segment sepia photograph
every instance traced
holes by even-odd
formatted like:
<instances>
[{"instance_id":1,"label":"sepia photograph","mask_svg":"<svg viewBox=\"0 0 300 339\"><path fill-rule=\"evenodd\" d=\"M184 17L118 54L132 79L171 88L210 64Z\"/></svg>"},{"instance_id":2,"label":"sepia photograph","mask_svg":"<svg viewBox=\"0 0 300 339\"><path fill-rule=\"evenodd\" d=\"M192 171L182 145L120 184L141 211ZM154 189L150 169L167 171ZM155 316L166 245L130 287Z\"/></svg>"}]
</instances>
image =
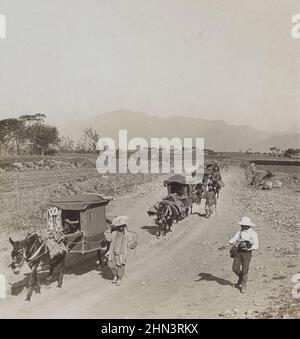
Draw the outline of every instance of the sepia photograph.
<instances>
[{"instance_id":1,"label":"sepia photograph","mask_svg":"<svg viewBox=\"0 0 300 339\"><path fill-rule=\"evenodd\" d=\"M115 334L131 336L141 334L199 334L201 319L300 319L300 0L0 0L0 319L97 319L97 334ZM130 320L147 321L143 326L133 325Z\"/></svg>"}]
</instances>

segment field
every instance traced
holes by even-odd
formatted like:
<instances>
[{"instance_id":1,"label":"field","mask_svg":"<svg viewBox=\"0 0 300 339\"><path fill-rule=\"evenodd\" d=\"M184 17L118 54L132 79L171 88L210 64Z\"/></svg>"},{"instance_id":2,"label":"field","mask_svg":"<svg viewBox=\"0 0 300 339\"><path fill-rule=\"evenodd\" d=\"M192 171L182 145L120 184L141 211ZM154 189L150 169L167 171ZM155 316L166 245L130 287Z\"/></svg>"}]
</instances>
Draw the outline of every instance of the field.
<instances>
[{"instance_id":1,"label":"field","mask_svg":"<svg viewBox=\"0 0 300 339\"><path fill-rule=\"evenodd\" d=\"M126 175L118 174L101 175L94 169L75 169L61 170L39 171L13 172L9 172L0 175L0 202L2 209L0 221L0 232L6 231L15 232L20 230L25 231L45 227L46 219L46 207L49 200L65 195L86 192L97 192L103 195L116 197L115 196L128 194L136 188L136 186L152 180L157 175L131 174Z\"/></svg>"},{"instance_id":2,"label":"field","mask_svg":"<svg viewBox=\"0 0 300 339\"><path fill-rule=\"evenodd\" d=\"M138 233L138 255L130 255L126 279L120 288L112 288L107 267L98 268L91 256L86 263L78 263L78 267L67 271L62 292L52 288L48 290L42 285L42 295L34 295L30 305L25 306L23 302L25 291L23 287L17 295L9 295L0 311L3 317L133 317L164 318L168 317L205 318L300 317L300 301L291 298L292 276L300 272L299 260L300 250L299 202L300 180L299 166L257 166L270 170L283 181L283 188L269 191L247 187L244 171L240 166L241 159L226 159L228 167L222 174L226 185L220 195L217 214L208 220L201 217L204 207L195 207L195 213L175 226L174 231L161 240L155 237L155 226L146 213L146 209L167 193L162 184L163 176L157 175L127 174L101 175L93 168L79 168L40 170L10 171L0 172L0 249L1 257L0 266L6 274L10 284L19 286L23 276L12 276L7 267L10 261L8 236L20 238L30 230L44 228L46 224L46 207L49 200L63 195L85 192L96 192L115 197L108 207L108 216L126 214L130 216L130 229ZM231 271L231 262L227 252L218 252L218 247L224 244L237 230L237 222L243 214L249 215L255 221L260 239L260 251L254 256L251 269L248 294L242 296L232 286L235 279ZM81 163L90 157L76 156L76 161ZM81 308L81 296L85 295L85 307ZM28 269L24 269L24 275L28 278ZM135 296L127 292L135 290Z\"/></svg>"},{"instance_id":3,"label":"field","mask_svg":"<svg viewBox=\"0 0 300 339\"><path fill-rule=\"evenodd\" d=\"M274 165L258 165L258 168L261 169L268 170L275 174L275 175L279 173L284 173L290 176L291 178L296 177L299 179L300 173L300 167L298 166L290 166L280 165L282 166Z\"/></svg>"},{"instance_id":4,"label":"field","mask_svg":"<svg viewBox=\"0 0 300 339\"><path fill-rule=\"evenodd\" d=\"M39 171L28 168L23 171L8 169L10 170L0 172L0 201L2 208L0 223L0 232L5 232L13 235L21 231L23 232L44 228L46 223L46 217L47 203L52 199L62 196L72 194L88 192L96 192L103 195L114 197L127 194L135 190L136 186L152 180L156 175L148 175L140 174L132 175L112 174L102 175L97 172L95 163L96 159L96 155L61 154L57 156L46 156L42 157L38 156L11 157L0 160L0 167L7 168L15 163L36 163L40 161L50 161L59 163L58 168L48 169L43 169L44 164ZM71 168L61 168L60 161L68 164L77 165Z\"/></svg>"}]
</instances>

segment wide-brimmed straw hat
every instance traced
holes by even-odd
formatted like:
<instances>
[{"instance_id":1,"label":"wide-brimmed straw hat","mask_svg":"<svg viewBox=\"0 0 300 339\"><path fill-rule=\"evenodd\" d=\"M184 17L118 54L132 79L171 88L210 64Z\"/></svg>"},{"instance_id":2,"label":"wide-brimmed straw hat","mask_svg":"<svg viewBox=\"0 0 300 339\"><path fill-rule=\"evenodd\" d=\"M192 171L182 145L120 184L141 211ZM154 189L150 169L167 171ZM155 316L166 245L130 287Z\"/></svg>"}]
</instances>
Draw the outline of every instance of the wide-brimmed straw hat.
<instances>
[{"instance_id":1,"label":"wide-brimmed straw hat","mask_svg":"<svg viewBox=\"0 0 300 339\"><path fill-rule=\"evenodd\" d=\"M126 226L127 222L128 222L129 218L128 216L119 216L115 217L112 221L112 222L111 226L113 227L117 227Z\"/></svg>"},{"instance_id":2,"label":"wide-brimmed straw hat","mask_svg":"<svg viewBox=\"0 0 300 339\"><path fill-rule=\"evenodd\" d=\"M254 227L256 226L251 220L249 217L244 216L238 223L241 225L246 226Z\"/></svg>"}]
</instances>

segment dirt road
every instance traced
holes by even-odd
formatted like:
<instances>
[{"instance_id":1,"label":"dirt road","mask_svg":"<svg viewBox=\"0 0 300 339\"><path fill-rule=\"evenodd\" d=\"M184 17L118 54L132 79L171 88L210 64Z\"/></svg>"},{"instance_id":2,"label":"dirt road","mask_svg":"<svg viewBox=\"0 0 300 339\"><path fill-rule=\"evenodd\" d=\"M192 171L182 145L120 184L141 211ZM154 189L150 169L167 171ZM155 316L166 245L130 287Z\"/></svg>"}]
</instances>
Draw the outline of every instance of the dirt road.
<instances>
[{"instance_id":1,"label":"dirt road","mask_svg":"<svg viewBox=\"0 0 300 339\"><path fill-rule=\"evenodd\" d=\"M248 212L242 208L241 199L245 197L246 192L242 190L243 172L240 168L232 168L223 175L226 186L222 191L218 202L217 213L208 220L199 215L203 210L203 206L194 208L194 214L176 225L171 233L159 240L153 235L155 228L153 223L146 213L147 208L166 193L161 180L143 185L136 193L126 197L122 197L113 202L110 213L125 214L131 216L130 229L138 233L138 249L130 253L125 277L121 286L117 287L111 284L111 273L106 266L97 269L95 256L86 258L85 263L68 269L62 289L57 289L54 282L48 290L43 284L41 294L34 294L30 303L24 301L26 291L21 289L0 302L0 316L6 318L14 317L31 318L212 318L223 317L244 318L246 313L250 317L266 309L279 294L281 288L292 288L291 276L299 272L299 257L284 256L274 260L274 249L294 235L277 232L260 217L256 215L250 215L251 219L258 225L257 230L260 240L260 249L253 257L250 268L248 294L243 295L231 285L237 280L231 270L232 261L229 257L228 251L219 251L218 247L224 244L239 228L238 221L242 215ZM15 282L23 276L16 277L7 272L8 279ZM286 274L283 278L274 279L278 276L284 267Z\"/></svg>"}]
</instances>

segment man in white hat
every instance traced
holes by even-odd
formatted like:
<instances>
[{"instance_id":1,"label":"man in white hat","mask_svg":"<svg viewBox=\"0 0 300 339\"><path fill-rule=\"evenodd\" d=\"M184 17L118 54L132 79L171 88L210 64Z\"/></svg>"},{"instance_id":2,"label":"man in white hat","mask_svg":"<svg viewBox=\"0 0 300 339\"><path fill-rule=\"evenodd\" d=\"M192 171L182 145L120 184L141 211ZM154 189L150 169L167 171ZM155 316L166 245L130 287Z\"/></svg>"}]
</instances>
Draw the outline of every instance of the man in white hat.
<instances>
[{"instance_id":1,"label":"man in white hat","mask_svg":"<svg viewBox=\"0 0 300 339\"><path fill-rule=\"evenodd\" d=\"M243 217L239 223L241 226L241 230L236 233L228 242L225 246L224 246L219 249L224 249L233 245L237 247L237 250L234 259L232 269L235 274L238 275L239 279L235 285L235 287L240 288L241 293L245 293L247 287L248 275L249 267L253 250L257 250L259 245L258 240L258 234L251 228L256 226L253 224L249 217Z\"/></svg>"},{"instance_id":2,"label":"man in white hat","mask_svg":"<svg viewBox=\"0 0 300 339\"><path fill-rule=\"evenodd\" d=\"M108 265L112 271L114 275L112 282L118 286L120 285L125 272L125 267L127 255L127 249L132 241L130 234L127 229L127 224L128 216L120 216L113 219L111 226L111 237L110 242L111 240L110 249L106 255L108 258Z\"/></svg>"}]
</instances>

